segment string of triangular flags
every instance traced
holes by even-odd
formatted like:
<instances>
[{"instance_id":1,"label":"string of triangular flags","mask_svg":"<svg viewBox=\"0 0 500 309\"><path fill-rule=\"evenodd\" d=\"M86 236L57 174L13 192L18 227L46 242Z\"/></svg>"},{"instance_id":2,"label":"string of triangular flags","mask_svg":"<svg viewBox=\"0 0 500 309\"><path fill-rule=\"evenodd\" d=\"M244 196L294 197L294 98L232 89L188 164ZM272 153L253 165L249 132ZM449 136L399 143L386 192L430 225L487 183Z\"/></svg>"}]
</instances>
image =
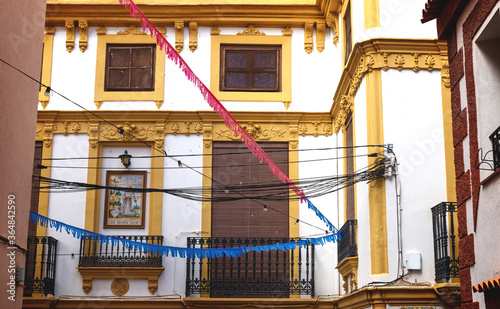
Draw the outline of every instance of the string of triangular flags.
<instances>
[{"instance_id":1,"label":"string of triangular flags","mask_svg":"<svg viewBox=\"0 0 500 309\"><path fill-rule=\"evenodd\" d=\"M195 74L184 60L159 31L149 20L132 0L118 0L130 13L132 17L140 21L144 33L148 29L152 37L155 38L160 49L165 51L167 58L172 61L178 66L188 79L191 82L199 89L204 99L220 117L229 129L233 131L236 136L240 136L240 139L246 146L257 158L260 162L264 161L269 167L273 174L279 178L283 183L288 185L291 190L300 197L301 202L307 202L309 209L313 210L320 219L325 222L329 230L340 237L340 231L311 203L305 195L294 183L271 159L225 108L221 103Z\"/></svg>"},{"instance_id":2,"label":"string of triangular flags","mask_svg":"<svg viewBox=\"0 0 500 309\"><path fill-rule=\"evenodd\" d=\"M45 227L52 228L61 233L64 232L78 239L85 238L101 243L109 244L113 246L117 246L121 245L127 250L131 250L141 252L147 254L157 254L167 256L186 258L216 258L224 256L235 257L240 257L243 253L247 253L251 251L261 252L273 250L292 250L296 248L305 248L308 244L323 245L337 240L337 234L332 234L312 239L302 239L297 241L286 243L261 246L214 249L192 248L175 247L138 242L113 236L105 235L85 230L35 213L30 212L30 218L33 223Z\"/></svg>"}]
</instances>

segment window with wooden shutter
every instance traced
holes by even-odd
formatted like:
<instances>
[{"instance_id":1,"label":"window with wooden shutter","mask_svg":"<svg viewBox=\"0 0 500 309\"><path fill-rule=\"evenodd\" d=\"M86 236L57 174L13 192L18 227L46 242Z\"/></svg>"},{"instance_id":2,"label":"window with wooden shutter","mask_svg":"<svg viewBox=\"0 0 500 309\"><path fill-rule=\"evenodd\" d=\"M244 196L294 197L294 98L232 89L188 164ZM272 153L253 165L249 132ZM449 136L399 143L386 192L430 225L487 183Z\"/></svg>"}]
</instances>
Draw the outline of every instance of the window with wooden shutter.
<instances>
[{"instance_id":1,"label":"window with wooden shutter","mask_svg":"<svg viewBox=\"0 0 500 309\"><path fill-rule=\"evenodd\" d=\"M281 91L281 46L269 45L263 45L259 46L251 45L221 45L221 60L220 89L223 91L254 91L277 92Z\"/></svg>"},{"instance_id":2,"label":"window with wooden shutter","mask_svg":"<svg viewBox=\"0 0 500 309\"><path fill-rule=\"evenodd\" d=\"M345 131L346 137L345 136L346 145L345 143L346 148L345 152L346 162L346 175L354 175L355 171L354 170L354 141L353 130L352 117L347 122ZM350 181L355 181L352 179L348 182L348 186L346 188L346 220L352 220L356 219L355 208L355 193L354 184Z\"/></svg>"},{"instance_id":3,"label":"window with wooden shutter","mask_svg":"<svg viewBox=\"0 0 500 309\"><path fill-rule=\"evenodd\" d=\"M347 6L343 20L345 22L343 22L345 29L345 43L344 56L345 54L344 64L347 64L352 48L353 43L352 42L352 29L351 14L351 10L350 1L347 5Z\"/></svg>"},{"instance_id":4,"label":"window with wooden shutter","mask_svg":"<svg viewBox=\"0 0 500 309\"><path fill-rule=\"evenodd\" d=\"M155 45L107 45L106 58L106 64L105 91L155 91L154 73Z\"/></svg>"}]
</instances>

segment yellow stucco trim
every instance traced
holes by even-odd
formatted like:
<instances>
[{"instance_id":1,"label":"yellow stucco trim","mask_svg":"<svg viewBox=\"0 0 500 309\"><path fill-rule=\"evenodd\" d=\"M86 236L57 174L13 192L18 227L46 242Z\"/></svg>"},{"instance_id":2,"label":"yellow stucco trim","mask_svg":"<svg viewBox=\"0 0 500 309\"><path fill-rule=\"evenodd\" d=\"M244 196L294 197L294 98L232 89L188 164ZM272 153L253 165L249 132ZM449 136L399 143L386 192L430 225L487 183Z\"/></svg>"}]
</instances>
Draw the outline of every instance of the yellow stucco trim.
<instances>
[{"instance_id":1,"label":"yellow stucco trim","mask_svg":"<svg viewBox=\"0 0 500 309\"><path fill-rule=\"evenodd\" d=\"M51 83L52 60L53 54L53 45L55 29L52 27L47 27L44 35L43 44L43 57L42 62L41 83L45 85L50 87ZM46 87L40 86L39 94L38 99L43 109L46 108L50 100L50 96L45 96Z\"/></svg>"},{"instance_id":2,"label":"yellow stucco trim","mask_svg":"<svg viewBox=\"0 0 500 309\"><path fill-rule=\"evenodd\" d=\"M84 229L94 232L99 232L100 202L100 190L88 190L86 197L85 212L85 216ZM99 157L102 152L102 145L96 145L94 146L90 145L89 148L87 176L87 182L93 184L101 184L101 170L100 168L102 165L101 159L96 159L94 158Z\"/></svg>"},{"instance_id":3,"label":"yellow stucco trim","mask_svg":"<svg viewBox=\"0 0 500 309\"><path fill-rule=\"evenodd\" d=\"M236 35L213 35L211 38L211 58L210 89L215 96L222 101L256 101L279 102L291 102L291 36L270 36L264 35L260 36ZM260 45L282 45L281 92L248 92L226 91L220 91L220 44Z\"/></svg>"},{"instance_id":4,"label":"yellow stucco trim","mask_svg":"<svg viewBox=\"0 0 500 309\"><path fill-rule=\"evenodd\" d=\"M346 48L347 37L346 32L346 27L344 17L345 19L346 12L348 7L350 8L351 16L351 40L352 40L353 18L352 9L352 5L350 0L345 0L342 5L342 8L340 14L342 33L341 38L342 36L342 46L341 50L342 50L341 60L342 64L342 68L346 68L347 64L345 60ZM351 51L351 55L352 53L354 51ZM354 50L354 46L352 46L353 48Z\"/></svg>"},{"instance_id":5,"label":"yellow stucco trim","mask_svg":"<svg viewBox=\"0 0 500 309\"><path fill-rule=\"evenodd\" d=\"M386 200L385 179L381 178L368 187L369 207L370 241L371 271L372 275L385 274L389 273L388 264L388 248L387 229L386 206ZM381 70L374 70L366 76L367 132L367 141L368 145L384 145L383 116ZM369 157L368 162L369 166L375 163L378 158ZM373 149L373 151L383 151L383 147Z\"/></svg>"},{"instance_id":6,"label":"yellow stucco trim","mask_svg":"<svg viewBox=\"0 0 500 309\"><path fill-rule=\"evenodd\" d=\"M204 141L203 154L203 173L206 177L202 177L203 196L211 196L212 180L211 182L212 174L212 156L213 151L212 134L212 123L204 126L204 133L203 137ZM201 229L202 237L211 237L211 225L212 215L211 211L212 205L211 201L202 201L202 212Z\"/></svg>"},{"instance_id":7,"label":"yellow stucco trim","mask_svg":"<svg viewBox=\"0 0 500 309\"><path fill-rule=\"evenodd\" d=\"M163 193L159 192L150 192L149 195L149 211L148 234L151 235L161 235L162 227L162 209ZM164 169L160 168L164 166L164 157L158 156L158 151L152 147L151 150L151 160L150 179L149 186L152 188L163 188L163 183Z\"/></svg>"},{"instance_id":8,"label":"yellow stucco trim","mask_svg":"<svg viewBox=\"0 0 500 309\"><path fill-rule=\"evenodd\" d=\"M379 0L364 0L364 29L366 30L371 28L380 27L380 21L379 4Z\"/></svg>"},{"instance_id":9,"label":"yellow stucco trim","mask_svg":"<svg viewBox=\"0 0 500 309\"><path fill-rule=\"evenodd\" d=\"M41 191L39 194L38 209L38 214L43 216L48 217L49 201L49 192L45 191ZM50 165L50 161L46 160L52 158L52 154L53 144L52 142L48 143L44 142L42 148L43 146L42 153L42 165ZM47 226L37 225L37 229L36 236L47 236ZM41 169L40 177L50 178L51 172L51 168L47 167L46 169Z\"/></svg>"},{"instance_id":10,"label":"yellow stucco trim","mask_svg":"<svg viewBox=\"0 0 500 309\"><path fill-rule=\"evenodd\" d=\"M164 86L165 64L165 53L160 50L159 46L156 47L155 68L155 91L104 91L105 79L106 53L107 44L156 44L155 40L148 35L143 33L139 34L129 33L130 34L102 35L98 35L96 69L96 74L94 100L98 109L103 101L164 101Z\"/></svg>"}]
</instances>

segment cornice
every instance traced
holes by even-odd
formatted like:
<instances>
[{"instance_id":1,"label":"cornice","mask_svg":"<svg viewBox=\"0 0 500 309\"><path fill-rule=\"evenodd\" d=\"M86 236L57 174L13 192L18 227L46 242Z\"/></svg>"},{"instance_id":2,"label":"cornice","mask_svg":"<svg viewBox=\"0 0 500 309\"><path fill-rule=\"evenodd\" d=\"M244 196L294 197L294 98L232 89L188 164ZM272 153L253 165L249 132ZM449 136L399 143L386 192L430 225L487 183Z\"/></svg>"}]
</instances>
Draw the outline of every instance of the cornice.
<instances>
[{"instance_id":1,"label":"cornice","mask_svg":"<svg viewBox=\"0 0 500 309\"><path fill-rule=\"evenodd\" d=\"M220 26L245 27L252 23L257 27L303 27L306 22L325 22L328 14L336 10L341 0L293 0L273 1L273 5L266 1L254 1L248 6L248 2L228 1L183 1L181 6L179 1L169 0L159 1L136 1L137 5L154 25L158 27L174 26L175 21L183 20L197 23L199 27L210 27L214 25ZM46 25L63 26L65 20L87 20L90 26L129 26L133 20L128 11L116 0L87 1L75 0L47 0Z\"/></svg>"},{"instance_id":2,"label":"cornice","mask_svg":"<svg viewBox=\"0 0 500 309\"><path fill-rule=\"evenodd\" d=\"M433 39L387 39L379 38L356 43L354 47L346 67L342 73L334 98L332 107L330 111L333 119L335 119L335 127L334 132L338 132L343 125L349 113L352 112L352 105L358 88L366 74L370 74L374 70L380 70L384 71L393 70L411 70L416 73L422 70L430 71L443 69L442 76L443 83L446 85L449 78L449 69L446 42Z\"/></svg>"}]
</instances>

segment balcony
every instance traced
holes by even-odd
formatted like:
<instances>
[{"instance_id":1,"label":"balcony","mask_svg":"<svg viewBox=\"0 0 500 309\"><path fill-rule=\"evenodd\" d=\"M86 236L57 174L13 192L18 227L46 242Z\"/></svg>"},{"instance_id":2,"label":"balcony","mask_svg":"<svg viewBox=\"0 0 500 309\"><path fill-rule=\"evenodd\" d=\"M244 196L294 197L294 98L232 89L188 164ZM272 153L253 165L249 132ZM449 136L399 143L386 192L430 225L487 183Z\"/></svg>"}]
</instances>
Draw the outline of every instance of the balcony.
<instances>
[{"instance_id":1,"label":"balcony","mask_svg":"<svg viewBox=\"0 0 500 309\"><path fill-rule=\"evenodd\" d=\"M456 203L447 202L443 202L431 208L432 210L433 227L434 245L435 271L435 281L450 281L450 278L459 278L459 262L455 238L455 230L457 226Z\"/></svg>"},{"instance_id":2,"label":"balcony","mask_svg":"<svg viewBox=\"0 0 500 309\"><path fill-rule=\"evenodd\" d=\"M95 239L91 237L82 237L80 245L80 257L78 270L82 276L82 289L87 295L92 291L92 279L115 278L138 279L148 279L148 289L151 294L156 294L158 287L158 279L161 273L164 269L162 266L162 256L158 253L149 253L129 248L120 243L115 244L99 242ZM113 236L115 237L137 242L159 245L163 245L163 236L134 235L136 236Z\"/></svg>"},{"instance_id":3,"label":"balcony","mask_svg":"<svg viewBox=\"0 0 500 309\"><path fill-rule=\"evenodd\" d=\"M193 294L207 294L214 298L223 297L231 297L235 298L248 297L273 298L285 298L291 295L309 295L314 298L314 244L309 244L305 247L287 251L275 250L261 252L251 251L238 257L205 258L207 259L187 258L186 296ZM299 239L281 238L213 238L208 237L194 238L189 237L187 241L188 248L199 248L214 249L264 246L296 241Z\"/></svg>"},{"instance_id":4,"label":"balcony","mask_svg":"<svg viewBox=\"0 0 500 309\"><path fill-rule=\"evenodd\" d=\"M80 245L80 252L79 267L162 267L162 256L159 254L151 254L132 250L131 248L127 248L121 243L115 246L110 243L97 242L95 239L88 237L82 237ZM163 236L152 236L143 235L139 236L115 236L115 237L137 242L159 245L163 245Z\"/></svg>"},{"instance_id":5,"label":"balcony","mask_svg":"<svg viewBox=\"0 0 500 309\"><path fill-rule=\"evenodd\" d=\"M345 259L351 257L357 257L356 231L357 220L347 220L345 224L341 227L340 231L341 235L341 239L338 243L337 249L338 251L338 265Z\"/></svg>"},{"instance_id":6,"label":"balcony","mask_svg":"<svg viewBox=\"0 0 500 309\"><path fill-rule=\"evenodd\" d=\"M493 160L493 170L495 171L499 169L500 169L500 127L499 127L490 135L489 139L490 138L492 142Z\"/></svg>"},{"instance_id":7,"label":"balcony","mask_svg":"<svg viewBox=\"0 0 500 309\"><path fill-rule=\"evenodd\" d=\"M58 241L52 237L46 237L29 236L27 244L28 251L26 257L26 261L24 287L24 297L30 297L34 294L41 294L45 296L50 295L54 295L55 276L56 266L56 254Z\"/></svg>"}]
</instances>

